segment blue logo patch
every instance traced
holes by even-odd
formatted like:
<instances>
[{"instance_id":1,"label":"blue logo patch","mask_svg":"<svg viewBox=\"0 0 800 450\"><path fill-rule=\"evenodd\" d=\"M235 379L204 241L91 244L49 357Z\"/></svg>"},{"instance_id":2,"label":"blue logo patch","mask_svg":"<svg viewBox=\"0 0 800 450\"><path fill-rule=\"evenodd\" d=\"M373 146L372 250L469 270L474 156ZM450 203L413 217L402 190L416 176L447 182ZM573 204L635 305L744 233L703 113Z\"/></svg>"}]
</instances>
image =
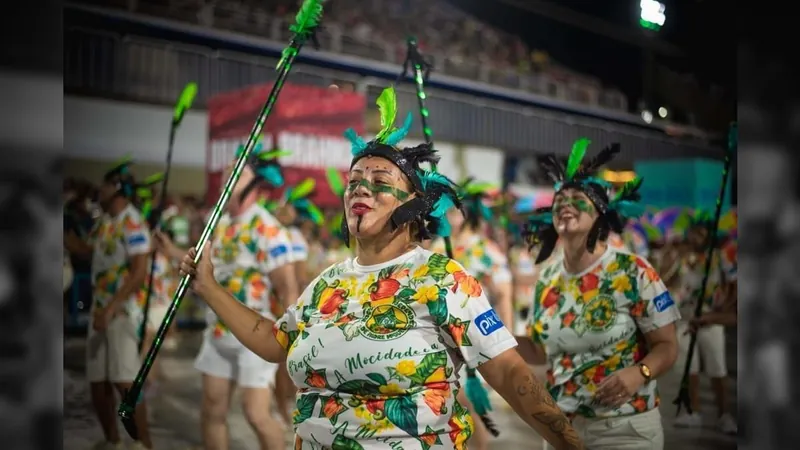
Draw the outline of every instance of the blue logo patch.
<instances>
[{"instance_id":1,"label":"blue logo patch","mask_svg":"<svg viewBox=\"0 0 800 450\"><path fill-rule=\"evenodd\" d=\"M127 241L129 246L134 246L144 244L148 241L146 235L142 234L135 234L129 236Z\"/></svg>"},{"instance_id":2,"label":"blue logo patch","mask_svg":"<svg viewBox=\"0 0 800 450\"><path fill-rule=\"evenodd\" d=\"M299 246L293 246L292 249L293 252L304 252L306 251L306 247L305 246L301 246L297 245Z\"/></svg>"},{"instance_id":3,"label":"blue logo patch","mask_svg":"<svg viewBox=\"0 0 800 450\"><path fill-rule=\"evenodd\" d=\"M272 248L269 252L269 254L271 258L276 258L288 253L289 249L286 245L282 245Z\"/></svg>"},{"instance_id":4,"label":"blue logo patch","mask_svg":"<svg viewBox=\"0 0 800 450\"><path fill-rule=\"evenodd\" d=\"M654 300L655 307L658 312L664 312L668 308L675 305L674 301L669 292L667 290L661 294L657 296Z\"/></svg>"},{"instance_id":5,"label":"blue logo patch","mask_svg":"<svg viewBox=\"0 0 800 450\"><path fill-rule=\"evenodd\" d=\"M504 327L504 325L494 309L490 309L480 315L475 319L475 323L483 336L487 336Z\"/></svg>"}]
</instances>

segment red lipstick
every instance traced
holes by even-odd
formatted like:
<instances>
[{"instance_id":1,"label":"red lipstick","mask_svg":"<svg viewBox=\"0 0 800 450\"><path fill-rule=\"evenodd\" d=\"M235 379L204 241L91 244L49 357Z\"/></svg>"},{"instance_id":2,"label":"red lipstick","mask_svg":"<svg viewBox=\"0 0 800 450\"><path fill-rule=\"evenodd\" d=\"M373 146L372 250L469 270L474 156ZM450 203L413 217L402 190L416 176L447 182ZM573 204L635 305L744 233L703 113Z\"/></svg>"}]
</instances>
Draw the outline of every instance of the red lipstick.
<instances>
[{"instance_id":1,"label":"red lipstick","mask_svg":"<svg viewBox=\"0 0 800 450\"><path fill-rule=\"evenodd\" d=\"M363 203L356 203L351 206L351 212L356 215L359 216L363 215L370 211L372 208Z\"/></svg>"}]
</instances>

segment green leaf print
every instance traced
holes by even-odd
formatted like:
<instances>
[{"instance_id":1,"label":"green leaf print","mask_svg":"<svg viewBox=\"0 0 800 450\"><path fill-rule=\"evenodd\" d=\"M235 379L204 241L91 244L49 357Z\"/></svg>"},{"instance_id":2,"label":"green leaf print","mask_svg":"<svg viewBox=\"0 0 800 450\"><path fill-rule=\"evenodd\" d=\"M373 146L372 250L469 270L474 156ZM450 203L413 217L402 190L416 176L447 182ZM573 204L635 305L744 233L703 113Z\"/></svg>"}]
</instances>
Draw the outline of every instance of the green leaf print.
<instances>
[{"instance_id":1,"label":"green leaf print","mask_svg":"<svg viewBox=\"0 0 800 450\"><path fill-rule=\"evenodd\" d=\"M447 363L447 358L445 350L440 352L432 353L425 355L416 367L416 372L408 377L416 384L424 384L425 380L433 374L439 367L446 367Z\"/></svg>"},{"instance_id":2,"label":"green leaf print","mask_svg":"<svg viewBox=\"0 0 800 450\"><path fill-rule=\"evenodd\" d=\"M409 396L399 396L390 398L385 401L384 409L387 419L400 429L412 436L418 435L417 410L417 406L414 400Z\"/></svg>"},{"instance_id":3,"label":"green leaf print","mask_svg":"<svg viewBox=\"0 0 800 450\"><path fill-rule=\"evenodd\" d=\"M327 282L322 278L320 278L313 288L312 292L311 305L317 306L319 302L322 293L328 286Z\"/></svg>"},{"instance_id":4,"label":"green leaf print","mask_svg":"<svg viewBox=\"0 0 800 450\"><path fill-rule=\"evenodd\" d=\"M407 302L413 301L412 297L416 294L416 290L411 288L406 287L402 289L397 293L395 294L395 298L400 301Z\"/></svg>"},{"instance_id":5,"label":"green leaf print","mask_svg":"<svg viewBox=\"0 0 800 450\"><path fill-rule=\"evenodd\" d=\"M385 377L378 373L370 373L366 375L368 378L382 386L387 385L388 383Z\"/></svg>"},{"instance_id":6,"label":"green leaf print","mask_svg":"<svg viewBox=\"0 0 800 450\"><path fill-rule=\"evenodd\" d=\"M429 313L432 317L434 322L437 326L442 326L447 322L448 310L446 301L447 289L440 289L438 300L428 302L427 306Z\"/></svg>"},{"instance_id":7,"label":"green leaf print","mask_svg":"<svg viewBox=\"0 0 800 450\"><path fill-rule=\"evenodd\" d=\"M436 282L443 280L447 275L446 267L449 260L446 256L438 254L432 254L429 258L427 264L429 268L428 275L433 278Z\"/></svg>"},{"instance_id":8,"label":"green leaf print","mask_svg":"<svg viewBox=\"0 0 800 450\"><path fill-rule=\"evenodd\" d=\"M365 450L356 440L346 437L342 435L337 435L334 439L332 446L332 450Z\"/></svg>"},{"instance_id":9,"label":"green leaf print","mask_svg":"<svg viewBox=\"0 0 800 450\"><path fill-rule=\"evenodd\" d=\"M376 395L380 394L379 385L367 380L351 380L344 383L340 384L337 390L341 392L349 394L368 395Z\"/></svg>"},{"instance_id":10,"label":"green leaf print","mask_svg":"<svg viewBox=\"0 0 800 450\"><path fill-rule=\"evenodd\" d=\"M619 266L620 272L626 271L630 267L633 262L633 260L630 256L625 254L619 253L616 257L616 261Z\"/></svg>"},{"instance_id":11,"label":"green leaf print","mask_svg":"<svg viewBox=\"0 0 800 450\"><path fill-rule=\"evenodd\" d=\"M319 398L319 394L313 393L311 394L304 394L299 397L296 402L297 408L293 417L293 424L295 425L299 424L312 417L315 406Z\"/></svg>"},{"instance_id":12,"label":"green leaf print","mask_svg":"<svg viewBox=\"0 0 800 450\"><path fill-rule=\"evenodd\" d=\"M393 266L386 267L380 270L378 277L379 281L381 279L389 278L397 269L397 265L391 265Z\"/></svg>"},{"instance_id":13,"label":"green leaf print","mask_svg":"<svg viewBox=\"0 0 800 450\"><path fill-rule=\"evenodd\" d=\"M588 418L592 418L596 417L596 413L595 412L592 408L586 405L579 405L576 411L576 414L583 417Z\"/></svg>"}]
</instances>

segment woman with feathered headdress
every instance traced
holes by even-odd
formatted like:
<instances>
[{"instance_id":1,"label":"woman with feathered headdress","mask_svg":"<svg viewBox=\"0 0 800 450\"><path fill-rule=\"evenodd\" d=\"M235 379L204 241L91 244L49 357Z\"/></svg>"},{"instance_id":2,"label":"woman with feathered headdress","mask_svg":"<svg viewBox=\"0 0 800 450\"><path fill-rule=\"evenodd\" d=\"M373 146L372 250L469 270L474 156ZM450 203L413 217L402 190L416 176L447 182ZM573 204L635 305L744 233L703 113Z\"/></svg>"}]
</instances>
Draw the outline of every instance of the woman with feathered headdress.
<instances>
[{"instance_id":1,"label":"woman with feathered headdress","mask_svg":"<svg viewBox=\"0 0 800 450\"><path fill-rule=\"evenodd\" d=\"M259 142L247 161L245 168L233 189L229 203L214 233L209 250L203 253L214 263L214 276L218 282L217 287L239 306L266 320L275 320L274 310L279 302L284 309L297 298L299 291L295 278L289 233L268 210L267 205L270 193L284 184L282 171L277 159L287 152L264 149ZM202 426L205 448L224 448L228 446L227 418L233 393L232 383L243 389L242 402L245 415L258 438L261 448L284 448L284 428L280 422L274 419L271 412L272 392L279 366L264 360L247 348L245 342L231 330L232 326L222 315L209 310L206 316L208 324L201 349L195 361L195 368L203 374ZM182 259L186 252L175 247L166 234L158 233L157 240L166 253ZM226 170L225 179L233 168L233 161Z\"/></svg>"},{"instance_id":2,"label":"woman with feathered headdress","mask_svg":"<svg viewBox=\"0 0 800 450\"><path fill-rule=\"evenodd\" d=\"M401 128L395 128L396 100L393 88L386 88L378 98L383 128L374 139L368 142L349 129L345 134L352 144L353 157L344 199L345 215L341 228L345 242L356 241L356 256L325 270L277 322L260 316L235 302L214 280L212 264L204 251L200 264L193 264L193 251L183 260L182 271L195 277L193 288L225 321L238 338L264 359L277 362L286 360L290 375L300 389L295 413L296 449L338 448L389 449L393 448L464 449L474 429L469 413L455 397L461 388L457 370L464 364L480 370L485 379L517 410L521 417L560 449L583 448L571 426L513 348L517 344L491 307L480 284L455 261L419 247L420 240L450 234L445 212L461 204L452 181L422 165L439 160L431 144L398 148L411 126L410 113Z\"/></svg>"},{"instance_id":3,"label":"woman with feathered headdress","mask_svg":"<svg viewBox=\"0 0 800 450\"><path fill-rule=\"evenodd\" d=\"M655 379L669 370L676 360L677 350L675 323L680 317L677 306L656 272L645 259L625 251L611 248L607 243L609 232L621 233L624 219L641 215L644 209L637 204L642 179L634 179L612 195L608 183L593 176L597 169L609 161L620 150L618 145L608 146L590 161L583 160L589 144L588 139L578 139L564 167L552 156L542 161L544 168L556 184L553 206L536 212L531 219L526 235L530 242L541 245L536 262L546 261L559 241L562 249L560 255L541 269L531 308L529 337L520 338L521 350L534 364L549 363L548 387L561 409L571 417L581 417L580 421L573 422L586 439L589 448L616 450L623 440L630 449L662 449L664 444Z\"/></svg>"}]
</instances>

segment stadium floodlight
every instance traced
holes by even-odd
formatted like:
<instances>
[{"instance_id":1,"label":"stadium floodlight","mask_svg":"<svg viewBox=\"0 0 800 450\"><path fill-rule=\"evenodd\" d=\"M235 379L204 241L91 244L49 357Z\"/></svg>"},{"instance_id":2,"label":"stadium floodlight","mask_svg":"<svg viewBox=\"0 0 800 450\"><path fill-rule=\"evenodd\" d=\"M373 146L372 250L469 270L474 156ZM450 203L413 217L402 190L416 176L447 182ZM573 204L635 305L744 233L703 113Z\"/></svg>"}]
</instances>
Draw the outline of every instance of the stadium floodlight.
<instances>
[{"instance_id":1,"label":"stadium floodlight","mask_svg":"<svg viewBox=\"0 0 800 450\"><path fill-rule=\"evenodd\" d=\"M664 4L654 0L640 0L640 8L641 10L639 23L642 27L650 30L657 31L664 25L666 17L665 14L665 6Z\"/></svg>"}]
</instances>

